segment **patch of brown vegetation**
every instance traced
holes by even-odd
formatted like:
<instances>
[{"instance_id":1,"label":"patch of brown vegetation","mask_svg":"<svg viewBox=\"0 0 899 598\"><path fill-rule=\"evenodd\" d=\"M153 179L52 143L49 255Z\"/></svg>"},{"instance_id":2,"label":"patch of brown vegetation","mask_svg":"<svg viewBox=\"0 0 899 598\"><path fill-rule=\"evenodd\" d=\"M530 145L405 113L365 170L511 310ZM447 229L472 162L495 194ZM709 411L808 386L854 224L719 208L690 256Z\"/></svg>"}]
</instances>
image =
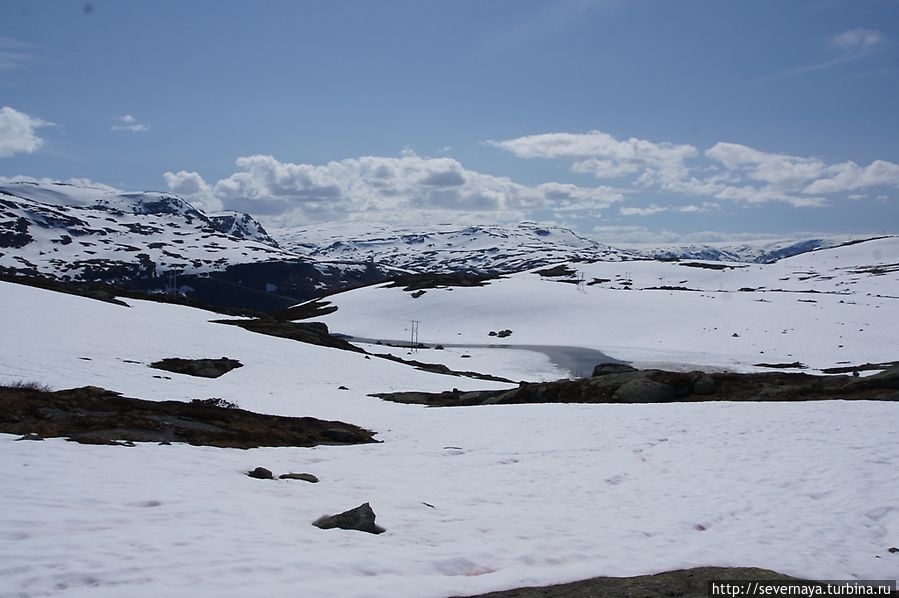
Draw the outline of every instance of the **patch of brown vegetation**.
<instances>
[{"instance_id":1,"label":"patch of brown vegetation","mask_svg":"<svg viewBox=\"0 0 899 598\"><path fill-rule=\"evenodd\" d=\"M255 319L227 320L213 320L214 323L226 324L240 327L252 332L288 339L311 344L364 353L364 351L342 338L331 335L326 324L319 322L294 322L270 318L257 318Z\"/></svg>"},{"instance_id":2,"label":"patch of brown vegetation","mask_svg":"<svg viewBox=\"0 0 899 598\"><path fill-rule=\"evenodd\" d=\"M40 388L0 386L0 432L12 434L37 434L43 437L66 437L74 441L90 444L113 444L117 441L150 442L181 442L197 445L248 449L246 448L283 446L308 447L323 444L356 444L376 442L372 432L350 424L307 417L289 417L261 414L240 409L220 407L203 402L149 401L124 397L118 393L92 386L51 392Z\"/></svg>"}]
</instances>

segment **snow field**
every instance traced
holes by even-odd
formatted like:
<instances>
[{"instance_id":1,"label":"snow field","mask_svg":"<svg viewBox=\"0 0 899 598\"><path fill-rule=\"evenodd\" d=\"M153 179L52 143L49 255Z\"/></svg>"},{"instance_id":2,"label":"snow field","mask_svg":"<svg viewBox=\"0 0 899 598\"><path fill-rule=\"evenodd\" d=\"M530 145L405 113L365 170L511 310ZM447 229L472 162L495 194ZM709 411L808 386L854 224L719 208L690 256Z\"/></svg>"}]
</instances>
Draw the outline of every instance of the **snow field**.
<instances>
[{"instance_id":1,"label":"snow field","mask_svg":"<svg viewBox=\"0 0 899 598\"><path fill-rule=\"evenodd\" d=\"M509 385L427 373L381 359L264 336L209 321L221 316L185 307L129 300L126 307L0 282L0 382L31 380L60 388L91 384L150 400L220 397L255 411L340 420L377 430L381 444L346 447L236 449L140 444L134 448L80 445L59 439L28 443L0 433L0 596L276 596L436 598L609 575L635 575L701 565L766 567L800 577L826 579L899 577L899 557L887 551L899 543L899 448L894 440L899 418L895 403L833 401L809 403L679 403L660 405L522 405L437 409L386 402L366 396L373 391L504 388ZM421 319L421 341L592 346L616 357L750 369L755 361L799 360L814 367L894 359L896 299L895 276L852 273L872 249L855 246L842 257L787 265L791 271L807 268L820 276L803 281L754 267L755 284L734 278L724 286L822 285L845 294L718 292L714 272L667 264L627 265L635 285L651 286L651 279L696 270L686 287L703 283L701 292L627 291L595 285L581 293L574 286L522 273L477 289L431 290L417 300L398 289L368 288L329 297L340 309L324 319L333 330L359 336L394 338L410 318ZM465 349L473 358L462 360L456 349L437 352L476 372L542 375L554 367L536 354L512 362L513 350ZM245 365L213 381L153 370L150 361L175 357L234 357ZM378 536L312 527L315 518L354 507L370 501L386 533ZM254 480L243 474L254 467L316 474L321 483ZM620 265L578 266L600 275ZM514 330L508 340L486 336L505 327ZM887 265L896 253L884 243L881 261Z\"/></svg>"},{"instance_id":2,"label":"snow field","mask_svg":"<svg viewBox=\"0 0 899 598\"><path fill-rule=\"evenodd\" d=\"M895 271L876 275L858 270L899 261L899 240L893 238L811 253L767 265L738 266L722 271L658 262L572 264L589 283L594 277L614 281L583 287L526 273L508 276L481 287L431 289L416 299L400 288L368 287L327 297L339 310L320 318L335 332L366 338L404 338L410 319L421 320L419 331L422 342L435 343L575 345L600 350L612 357L641 364L660 362L753 371L756 363L783 363L799 361L814 369L895 359L891 349L899 344L899 328L891 323L899 320L899 277ZM513 335L503 340L488 336L489 330L513 329ZM694 290L648 290L649 286L680 286ZM626 290L620 283L626 276L635 290ZM760 289L741 292L741 288Z\"/></svg>"}]
</instances>

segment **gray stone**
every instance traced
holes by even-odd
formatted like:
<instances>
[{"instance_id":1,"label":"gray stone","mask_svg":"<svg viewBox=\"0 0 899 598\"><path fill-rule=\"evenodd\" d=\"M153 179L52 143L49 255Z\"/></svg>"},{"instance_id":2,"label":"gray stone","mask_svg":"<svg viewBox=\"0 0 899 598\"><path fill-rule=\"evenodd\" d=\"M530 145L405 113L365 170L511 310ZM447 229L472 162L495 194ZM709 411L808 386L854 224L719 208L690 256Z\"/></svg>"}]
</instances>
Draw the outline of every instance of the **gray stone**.
<instances>
[{"instance_id":1,"label":"gray stone","mask_svg":"<svg viewBox=\"0 0 899 598\"><path fill-rule=\"evenodd\" d=\"M15 440L20 440L42 441L45 439L41 435L34 433L28 433Z\"/></svg>"},{"instance_id":2,"label":"gray stone","mask_svg":"<svg viewBox=\"0 0 899 598\"><path fill-rule=\"evenodd\" d=\"M376 516L369 503L365 503L355 508L335 515L328 516L324 516L316 520L313 525L322 529L331 529L336 528L348 530L356 530L374 534L384 533L385 529L375 524L375 520Z\"/></svg>"},{"instance_id":3,"label":"gray stone","mask_svg":"<svg viewBox=\"0 0 899 598\"><path fill-rule=\"evenodd\" d=\"M287 479L300 480L305 481L311 483L318 483L319 479L315 475L307 473L287 473L279 476L279 479Z\"/></svg>"},{"instance_id":4,"label":"gray stone","mask_svg":"<svg viewBox=\"0 0 899 598\"><path fill-rule=\"evenodd\" d=\"M274 479L273 473L269 470L262 467L258 467L253 470L246 473L250 478L260 479L264 479L269 480Z\"/></svg>"},{"instance_id":5,"label":"gray stone","mask_svg":"<svg viewBox=\"0 0 899 598\"><path fill-rule=\"evenodd\" d=\"M593 376L601 376L613 374L617 374L637 371L637 369L629 365L622 363L603 363L596 366L593 371Z\"/></svg>"},{"instance_id":6,"label":"gray stone","mask_svg":"<svg viewBox=\"0 0 899 598\"><path fill-rule=\"evenodd\" d=\"M704 373L700 372L697 376L692 385L692 393L699 395L709 395L714 393L716 389L716 383L711 377Z\"/></svg>"},{"instance_id":7,"label":"gray stone","mask_svg":"<svg viewBox=\"0 0 899 598\"><path fill-rule=\"evenodd\" d=\"M666 384L654 381L647 378L640 377L627 382L617 389L613 397L616 402L631 403L655 403L670 402L676 398L676 392L674 388Z\"/></svg>"}]
</instances>

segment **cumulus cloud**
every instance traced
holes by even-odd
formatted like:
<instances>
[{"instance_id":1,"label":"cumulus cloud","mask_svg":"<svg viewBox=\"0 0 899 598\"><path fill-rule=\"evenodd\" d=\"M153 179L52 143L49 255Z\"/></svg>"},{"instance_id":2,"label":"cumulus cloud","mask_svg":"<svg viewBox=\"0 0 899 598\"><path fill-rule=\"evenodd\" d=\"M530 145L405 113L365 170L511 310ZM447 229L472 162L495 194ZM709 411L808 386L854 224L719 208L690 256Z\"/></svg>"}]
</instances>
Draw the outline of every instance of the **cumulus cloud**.
<instances>
[{"instance_id":1,"label":"cumulus cloud","mask_svg":"<svg viewBox=\"0 0 899 598\"><path fill-rule=\"evenodd\" d=\"M852 162L830 164L819 158L762 151L739 143L719 142L701 153L693 146L634 139L620 141L598 130L584 134L554 133L527 136L503 141L488 141L490 145L509 151L521 158L543 158L568 160L572 171L592 174L600 178L628 178L633 189L640 188L695 197L706 197L746 204L781 202L797 207L819 207L828 204L828 195L881 186L899 187L899 165L879 159L864 167ZM719 207L713 200L679 207L641 206L624 206L618 211L625 216L645 216L671 211L698 212ZM872 44L874 37L862 38L856 45Z\"/></svg>"},{"instance_id":2,"label":"cumulus cloud","mask_svg":"<svg viewBox=\"0 0 899 598\"><path fill-rule=\"evenodd\" d=\"M825 172L826 176L814 181L807 186L805 191L809 193L832 193L881 186L894 186L899 187L899 165L881 160L876 160L867 166L860 166L851 161L829 167Z\"/></svg>"},{"instance_id":3,"label":"cumulus cloud","mask_svg":"<svg viewBox=\"0 0 899 598\"><path fill-rule=\"evenodd\" d=\"M149 130L150 127L140 122L133 116L129 114L124 114L126 115L115 117L115 123L111 126L111 130L116 131L145 132Z\"/></svg>"},{"instance_id":4,"label":"cumulus cloud","mask_svg":"<svg viewBox=\"0 0 899 598\"><path fill-rule=\"evenodd\" d=\"M603 209L623 199L621 192L609 186L583 187L570 184L546 183L535 186L522 185L510 179L469 170L456 160L448 157L423 157L406 150L398 157L368 156L320 164L281 162L272 156L260 155L241 157L236 162L239 171L214 183L207 183L197 172L165 172L164 177L170 189L203 206L218 206L259 215L271 224L286 226L319 221L366 217L399 220L430 218L438 213L457 221L461 215L479 214L480 218L507 221L516 220L530 212L543 209L582 210Z\"/></svg>"},{"instance_id":5,"label":"cumulus cloud","mask_svg":"<svg viewBox=\"0 0 899 598\"><path fill-rule=\"evenodd\" d=\"M38 150L45 142L37 135L36 130L42 127L51 126L53 124L31 116L25 113L20 112L8 106L3 106L0 110L0 158L9 157L19 154L30 154Z\"/></svg>"},{"instance_id":6,"label":"cumulus cloud","mask_svg":"<svg viewBox=\"0 0 899 598\"><path fill-rule=\"evenodd\" d=\"M793 187L817 178L822 174L826 166L821 160L760 151L740 144L720 142L704 152L707 157L719 162L727 169L742 172L751 179L781 186Z\"/></svg>"},{"instance_id":7,"label":"cumulus cloud","mask_svg":"<svg viewBox=\"0 0 899 598\"><path fill-rule=\"evenodd\" d=\"M676 180L683 177L687 171L685 160L697 155L697 149L690 145L679 145L666 142L655 142L634 138L619 140L607 133L595 130L586 133L551 133L525 136L503 141L487 141L488 144L511 152L520 158L562 158L575 160L571 170L581 173L589 173L601 179L610 179L639 174L641 182L648 184L657 181Z\"/></svg>"},{"instance_id":8,"label":"cumulus cloud","mask_svg":"<svg viewBox=\"0 0 899 598\"><path fill-rule=\"evenodd\" d=\"M222 209L222 202L215 197L212 189L199 173L182 170L176 173L166 171L163 176L165 181L170 190L184 198L195 207L207 212L214 212Z\"/></svg>"}]
</instances>

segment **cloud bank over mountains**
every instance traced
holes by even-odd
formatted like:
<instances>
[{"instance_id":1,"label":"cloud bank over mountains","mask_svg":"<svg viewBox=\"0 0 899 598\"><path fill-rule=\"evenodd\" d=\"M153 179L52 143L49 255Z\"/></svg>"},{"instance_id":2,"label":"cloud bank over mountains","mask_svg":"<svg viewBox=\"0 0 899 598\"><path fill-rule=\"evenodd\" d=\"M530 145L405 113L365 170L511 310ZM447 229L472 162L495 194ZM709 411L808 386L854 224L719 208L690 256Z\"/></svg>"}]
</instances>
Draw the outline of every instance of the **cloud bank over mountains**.
<instances>
[{"instance_id":1,"label":"cloud bank over mountains","mask_svg":"<svg viewBox=\"0 0 899 598\"><path fill-rule=\"evenodd\" d=\"M591 174L601 181L631 177L632 191L643 189L750 204L778 201L797 207L822 206L828 202L828 195L880 187L899 187L899 165L879 159L864 167L851 161L829 164L817 157L806 157L767 152L736 143L720 142L702 152L692 145L680 145L632 138L622 141L598 130L584 134L556 133L527 136L509 140L488 143L523 158L568 159L573 172ZM621 212L627 214L628 208L623 207Z\"/></svg>"},{"instance_id":2,"label":"cloud bank over mountains","mask_svg":"<svg viewBox=\"0 0 899 598\"><path fill-rule=\"evenodd\" d=\"M368 156L331 162L321 165L282 162L271 156L261 155L242 157L236 161L237 172L214 183L207 183L199 173L187 171L167 172L163 176L170 189L204 209L215 210L223 208L250 212L282 225L370 216L388 220L422 220L442 214L453 219L483 221L486 217L502 221L520 220L536 210L601 210L623 200L623 194L615 188L605 185L589 187L553 182L532 186L517 183L506 177L495 176L467 169L456 159L424 157L408 151L399 157Z\"/></svg>"},{"instance_id":3,"label":"cloud bank over mountains","mask_svg":"<svg viewBox=\"0 0 899 598\"><path fill-rule=\"evenodd\" d=\"M577 179L587 174L598 181L596 186L554 181L528 186L503 177L468 169L451 157L424 157L407 150L399 157L367 156L319 164L283 162L272 156L256 155L237 158L237 171L219 181L207 182L200 173L184 170L163 174L168 188L207 210L229 209L253 213L278 226L350 218L373 218L390 221L425 221L435 217L466 221L512 221L530 217L537 211L564 221L616 207L620 216L651 216L665 212L694 213L716 210L728 204L750 206L776 201L796 208L821 207L836 201L865 199L868 193L899 189L899 165L881 159L864 166L851 161L830 163L816 157L774 153L731 142L719 142L704 151L692 145L632 138L619 139L608 133L596 130L585 133L547 133L484 143L522 159L562 160ZM640 205L626 205L628 198Z\"/></svg>"},{"instance_id":4,"label":"cloud bank over mountains","mask_svg":"<svg viewBox=\"0 0 899 598\"><path fill-rule=\"evenodd\" d=\"M284 162L270 155L253 155L237 158L234 173L216 181L206 181L201 173L187 170L167 171L162 176L168 188L206 211L233 210L257 215L269 225L288 226L349 218L414 223L449 221L460 223L511 222L529 219L553 220L569 225L582 218L649 217L667 213L694 214L718 210L726 206L754 206L774 202L796 208L823 207L841 202L865 200L895 201L899 184L899 164L877 159L866 165L852 161L830 162L815 156L798 156L767 151L724 140L702 150L689 144L633 138L621 139L599 129L583 133L544 133L482 143L523 160L553 160L567 167L572 180L526 185L505 177L469 169L453 157L429 157L407 150L397 157L365 156L318 164ZM0 110L0 158L35 153L44 143L37 130L54 124L4 105ZM139 133L150 129L131 114L118 117L111 129ZM862 49L877 43L868 32L856 32L838 44Z\"/></svg>"}]
</instances>

